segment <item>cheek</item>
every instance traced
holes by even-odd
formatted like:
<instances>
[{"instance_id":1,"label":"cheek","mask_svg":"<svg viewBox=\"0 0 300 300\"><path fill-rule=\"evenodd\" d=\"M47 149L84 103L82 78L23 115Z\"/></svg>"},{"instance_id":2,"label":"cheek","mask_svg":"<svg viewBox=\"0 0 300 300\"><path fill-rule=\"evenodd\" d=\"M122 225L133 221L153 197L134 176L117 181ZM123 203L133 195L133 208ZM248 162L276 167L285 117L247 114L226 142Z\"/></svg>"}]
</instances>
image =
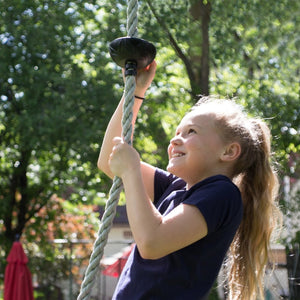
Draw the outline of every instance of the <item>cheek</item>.
<instances>
[{"instance_id":1,"label":"cheek","mask_svg":"<svg viewBox=\"0 0 300 300\"><path fill-rule=\"evenodd\" d=\"M202 147L202 142L198 142L200 141L198 140L194 138L194 139L187 140L185 144L185 148L189 151L191 151L196 152L201 151L201 150L203 146Z\"/></svg>"},{"instance_id":2,"label":"cheek","mask_svg":"<svg viewBox=\"0 0 300 300\"><path fill-rule=\"evenodd\" d=\"M170 143L167 150L168 155L169 159L171 154L172 149L172 145Z\"/></svg>"}]
</instances>

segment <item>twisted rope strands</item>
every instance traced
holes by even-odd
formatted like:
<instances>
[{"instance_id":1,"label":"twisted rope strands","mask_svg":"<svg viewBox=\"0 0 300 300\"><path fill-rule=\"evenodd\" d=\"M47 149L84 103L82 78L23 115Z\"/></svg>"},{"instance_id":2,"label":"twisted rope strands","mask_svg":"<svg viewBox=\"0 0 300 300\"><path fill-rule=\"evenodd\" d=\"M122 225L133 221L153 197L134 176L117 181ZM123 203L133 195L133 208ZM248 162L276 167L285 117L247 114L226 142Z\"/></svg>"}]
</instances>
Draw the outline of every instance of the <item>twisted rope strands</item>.
<instances>
[{"instance_id":1,"label":"twisted rope strands","mask_svg":"<svg viewBox=\"0 0 300 300\"><path fill-rule=\"evenodd\" d=\"M99 229L97 238L94 244L93 249L88 266L86 270L84 279L82 283L80 293L77 298L77 300L88 300L99 268L100 261L103 255L104 249L107 242L109 232L111 228L116 213L116 209L121 191L123 186L121 179L119 177L115 177L109 194L109 198L106 204L105 211L102 217L101 224ZM125 87L122 123L122 134L124 139L127 143L132 144L132 109L134 102L135 80L135 76L127 76L125 80ZM128 0L127 17L127 28L128 36L133 37L137 37L137 18L138 4L137 0Z\"/></svg>"},{"instance_id":2,"label":"twisted rope strands","mask_svg":"<svg viewBox=\"0 0 300 300\"><path fill-rule=\"evenodd\" d=\"M97 238L94 244L88 267L86 270L84 279L81 286L81 290L78 296L77 300L87 300L90 298L90 294L99 268L99 264L104 252L104 246L106 245L109 231L110 231L115 214L117 205L119 198L120 193L122 189L122 183L121 178L115 177L110 191L110 195L109 199L106 204L105 211L102 217L102 222L99 229Z\"/></svg>"},{"instance_id":3,"label":"twisted rope strands","mask_svg":"<svg viewBox=\"0 0 300 300\"><path fill-rule=\"evenodd\" d=\"M124 98L125 96L123 107L122 125L123 129L122 130L122 134L124 139L128 144L132 144L132 131L133 133L132 124L132 110L134 102L134 98L135 84L136 84L134 76L127 76L125 79L125 89ZM131 120L128 123L127 120Z\"/></svg>"},{"instance_id":4,"label":"twisted rope strands","mask_svg":"<svg viewBox=\"0 0 300 300\"><path fill-rule=\"evenodd\" d=\"M137 27L138 21L138 16L137 18L138 10L138 1L136 0L128 0L127 9L127 32L128 36L133 37L137 37L138 33Z\"/></svg>"}]
</instances>

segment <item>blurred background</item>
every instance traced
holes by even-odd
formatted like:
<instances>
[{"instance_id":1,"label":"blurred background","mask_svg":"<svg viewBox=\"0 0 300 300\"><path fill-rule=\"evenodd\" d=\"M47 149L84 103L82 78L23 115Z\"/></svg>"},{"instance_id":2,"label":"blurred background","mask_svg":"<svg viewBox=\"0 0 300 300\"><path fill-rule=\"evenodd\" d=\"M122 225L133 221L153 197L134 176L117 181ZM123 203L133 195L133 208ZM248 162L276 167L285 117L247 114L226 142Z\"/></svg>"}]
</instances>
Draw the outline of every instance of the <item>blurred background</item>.
<instances>
[{"instance_id":1,"label":"blurred background","mask_svg":"<svg viewBox=\"0 0 300 300\"><path fill-rule=\"evenodd\" d=\"M107 123L123 92L123 82L120 68L109 57L108 46L110 41L126 35L127 2L112 0L85 1L31 0L0 0L0 258L0 300L3 295L4 275L10 248L18 235L29 261L27 265L32 275L35 299L76 299L107 198L111 181L96 169L97 157ZM274 155L281 184L280 202L284 215L284 229L270 252L270 265L266 272L266 299L300 299L299 285L300 201L300 34L300 2L296 0L211 1L195 0L146 0L139 3L139 37L152 42L157 48L157 75L147 95L137 121L134 143L143 160L163 168L167 165L167 146L180 119L200 95L216 94L225 97L234 98L252 114L265 118L272 129ZM107 267L117 265L124 258L123 253L133 241L124 210L124 197L121 195L120 204L94 289L92 299L110 299L119 272L108 272ZM224 299L221 286L214 288L210 299Z\"/></svg>"}]
</instances>

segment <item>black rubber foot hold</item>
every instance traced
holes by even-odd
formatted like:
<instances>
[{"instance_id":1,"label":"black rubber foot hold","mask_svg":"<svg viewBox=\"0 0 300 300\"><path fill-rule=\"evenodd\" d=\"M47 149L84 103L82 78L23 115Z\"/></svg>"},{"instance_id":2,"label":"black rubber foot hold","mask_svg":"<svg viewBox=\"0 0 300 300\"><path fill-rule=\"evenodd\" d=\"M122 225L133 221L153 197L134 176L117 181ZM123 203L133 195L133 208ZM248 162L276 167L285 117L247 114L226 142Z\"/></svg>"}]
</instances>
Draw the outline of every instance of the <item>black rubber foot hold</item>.
<instances>
[{"instance_id":1,"label":"black rubber foot hold","mask_svg":"<svg viewBox=\"0 0 300 300\"><path fill-rule=\"evenodd\" d=\"M121 37L123 38L118 38L113 41L109 44L109 51L112 58L119 66L127 69L129 63L130 69L129 73L124 75L135 75L134 70L142 69L148 66L154 59L156 55L156 50L155 46L151 43L145 40L137 38L131 37Z\"/></svg>"}]
</instances>

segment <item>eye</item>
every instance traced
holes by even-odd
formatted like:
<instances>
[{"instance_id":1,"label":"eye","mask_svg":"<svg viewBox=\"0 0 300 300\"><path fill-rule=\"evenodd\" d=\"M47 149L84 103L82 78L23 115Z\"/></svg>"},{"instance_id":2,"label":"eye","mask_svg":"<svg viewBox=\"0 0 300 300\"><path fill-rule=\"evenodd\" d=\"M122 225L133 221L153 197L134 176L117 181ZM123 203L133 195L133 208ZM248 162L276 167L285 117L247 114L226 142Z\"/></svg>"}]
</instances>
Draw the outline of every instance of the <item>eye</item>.
<instances>
[{"instance_id":1,"label":"eye","mask_svg":"<svg viewBox=\"0 0 300 300\"><path fill-rule=\"evenodd\" d=\"M188 134L192 134L197 132L193 129L193 128L189 128L188 130Z\"/></svg>"}]
</instances>

